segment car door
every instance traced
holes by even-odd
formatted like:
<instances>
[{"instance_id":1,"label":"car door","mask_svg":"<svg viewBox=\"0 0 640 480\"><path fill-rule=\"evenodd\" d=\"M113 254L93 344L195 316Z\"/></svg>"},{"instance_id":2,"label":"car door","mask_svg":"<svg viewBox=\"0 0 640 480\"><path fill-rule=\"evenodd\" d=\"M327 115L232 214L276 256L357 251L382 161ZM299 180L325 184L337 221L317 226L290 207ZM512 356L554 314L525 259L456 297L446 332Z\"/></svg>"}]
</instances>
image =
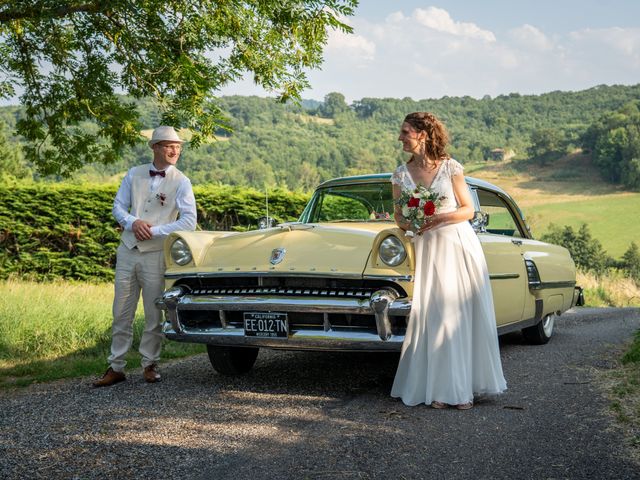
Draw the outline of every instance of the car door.
<instances>
[{"instance_id":1,"label":"car door","mask_svg":"<svg viewBox=\"0 0 640 480\"><path fill-rule=\"evenodd\" d=\"M521 224L517 221L518 215L506 201L498 194L489 190L478 188L474 191L478 204L478 208L487 215L484 228L478 233L485 255L489 271L496 315L497 324L500 326L520 321L528 314L530 297L526 267L523 256L523 243L527 241Z\"/></svg>"}]
</instances>

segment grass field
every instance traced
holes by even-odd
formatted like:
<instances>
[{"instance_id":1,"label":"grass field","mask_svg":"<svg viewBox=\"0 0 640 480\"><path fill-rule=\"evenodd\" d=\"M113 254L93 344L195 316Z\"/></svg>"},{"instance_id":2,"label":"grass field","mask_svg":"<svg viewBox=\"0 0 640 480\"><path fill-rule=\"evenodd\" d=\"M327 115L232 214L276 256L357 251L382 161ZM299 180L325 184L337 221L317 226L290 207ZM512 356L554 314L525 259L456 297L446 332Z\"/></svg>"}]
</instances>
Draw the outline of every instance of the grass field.
<instances>
[{"instance_id":1,"label":"grass field","mask_svg":"<svg viewBox=\"0 0 640 480\"><path fill-rule=\"evenodd\" d=\"M101 374L107 367L106 359L109 353L111 337L111 309L113 297L113 286L109 284L95 284L59 281L45 284L22 281L2 281L0 285L0 387L25 385L35 382L97 374ZM177 358L205 351L203 347L173 342L165 342L162 355L163 359ZM134 348L126 359L130 367L140 367L140 358L135 348L139 341L143 325L142 311L139 307L134 325Z\"/></svg>"},{"instance_id":2,"label":"grass field","mask_svg":"<svg viewBox=\"0 0 640 480\"><path fill-rule=\"evenodd\" d=\"M568 225L577 228L583 223L587 224L592 235L601 242L608 254L617 259L626 251L632 241L640 242L640 193L624 191L620 187L603 182L598 173L590 164L588 156L576 154L570 155L551 165L543 167L522 166L512 162L496 164L476 164L465 167L467 174L496 184L509 193L517 202L531 227L534 237L538 238L547 231L550 223L561 226Z\"/></svg>"}]
</instances>

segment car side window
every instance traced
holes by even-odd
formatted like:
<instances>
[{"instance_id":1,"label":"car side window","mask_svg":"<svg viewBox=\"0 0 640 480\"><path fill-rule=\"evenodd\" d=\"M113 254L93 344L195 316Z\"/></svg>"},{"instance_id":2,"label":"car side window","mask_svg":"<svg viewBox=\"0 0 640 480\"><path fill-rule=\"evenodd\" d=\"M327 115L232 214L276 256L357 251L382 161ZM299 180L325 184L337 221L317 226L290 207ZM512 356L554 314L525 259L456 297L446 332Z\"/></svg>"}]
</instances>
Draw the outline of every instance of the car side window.
<instances>
[{"instance_id":1,"label":"car side window","mask_svg":"<svg viewBox=\"0 0 640 480\"><path fill-rule=\"evenodd\" d=\"M486 232L496 234L517 237L523 237L514 213L506 202L498 195L489 191L478 189L477 193L481 211L485 212L488 216L488 221L486 225Z\"/></svg>"}]
</instances>

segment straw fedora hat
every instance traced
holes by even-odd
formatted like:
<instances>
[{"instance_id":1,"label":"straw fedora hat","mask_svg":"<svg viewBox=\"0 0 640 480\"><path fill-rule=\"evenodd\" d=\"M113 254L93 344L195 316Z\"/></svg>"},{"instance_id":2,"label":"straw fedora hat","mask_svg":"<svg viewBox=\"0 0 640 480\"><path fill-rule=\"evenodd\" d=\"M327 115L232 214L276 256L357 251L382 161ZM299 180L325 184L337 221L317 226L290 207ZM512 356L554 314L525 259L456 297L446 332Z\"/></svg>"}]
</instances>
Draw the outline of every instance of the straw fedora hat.
<instances>
[{"instance_id":1,"label":"straw fedora hat","mask_svg":"<svg viewBox=\"0 0 640 480\"><path fill-rule=\"evenodd\" d=\"M156 143L164 141L169 141L173 142L184 143L184 141L180 139L177 133L173 127L169 126L159 126L153 130L152 136L148 143L149 147L153 147Z\"/></svg>"}]
</instances>

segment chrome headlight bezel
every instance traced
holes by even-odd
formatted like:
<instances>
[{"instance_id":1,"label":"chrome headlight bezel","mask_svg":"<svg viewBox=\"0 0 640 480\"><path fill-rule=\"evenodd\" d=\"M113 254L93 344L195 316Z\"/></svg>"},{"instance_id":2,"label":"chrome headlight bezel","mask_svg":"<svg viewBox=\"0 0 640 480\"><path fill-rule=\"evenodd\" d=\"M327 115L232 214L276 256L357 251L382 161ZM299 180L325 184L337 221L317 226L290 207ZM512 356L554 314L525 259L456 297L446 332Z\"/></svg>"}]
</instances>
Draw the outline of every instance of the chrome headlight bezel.
<instances>
[{"instance_id":1,"label":"chrome headlight bezel","mask_svg":"<svg viewBox=\"0 0 640 480\"><path fill-rule=\"evenodd\" d=\"M181 238L177 238L172 242L170 249L170 255L173 262L180 266L183 266L191 262L193 258L191 251L186 241Z\"/></svg>"},{"instance_id":2,"label":"chrome headlight bezel","mask_svg":"<svg viewBox=\"0 0 640 480\"><path fill-rule=\"evenodd\" d=\"M407 256L407 251L402 241L397 236L390 235L381 242L378 250L378 254L381 260L388 266L395 267L404 262Z\"/></svg>"}]
</instances>

